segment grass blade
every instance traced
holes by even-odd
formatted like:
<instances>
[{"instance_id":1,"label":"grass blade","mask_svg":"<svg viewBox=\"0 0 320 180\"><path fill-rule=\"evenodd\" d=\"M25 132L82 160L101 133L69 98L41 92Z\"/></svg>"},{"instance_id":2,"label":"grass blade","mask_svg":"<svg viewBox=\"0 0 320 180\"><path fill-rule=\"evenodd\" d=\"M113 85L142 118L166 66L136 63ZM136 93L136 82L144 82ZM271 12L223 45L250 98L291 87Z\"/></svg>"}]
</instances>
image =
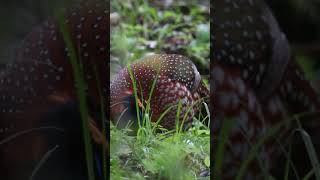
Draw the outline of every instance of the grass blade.
<instances>
[{"instance_id":1,"label":"grass blade","mask_svg":"<svg viewBox=\"0 0 320 180\"><path fill-rule=\"evenodd\" d=\"M225 120L222 125L222 127L219 136L220 137L217 146L217 150L215 156L215 160L214 171L213 175L215 180L221 180L222 174L222 169L224 153L225 144L227 143L227 140L230 133L229 133L232 128L234 124L234 120Z\"/></svg>"},{"instance_id":2,"label":"grass blade","mask_svg":"<svg viewBox=\"0 0 320 180\"><path fill-rule=\"evenodd\" d=\"M87 165L88 176L89 180L95 180L94 167L94 162L93 158L92 145L91 141L89 128L87 103L86 97L86 93L85 91L86 87L85 83L81 69L81 65L77 62L76 52L71 39L70 34L67 27L66 27L64 23L65 19L63 11L58 12L59 27L61 32L64 40L68 49L70 53L70 62L72 66L77 95L78 96L80 113L81 117L83 134L85 148L85 152Z\"/></svg>"},{"instance_id":3,"label":"grass blade","mask_svg":"<svg viewBox=\"0 0 320 180\"><path fill-rule=\"evenodd\" d=\"M296 130L299 132L300 132L302 138L305 144L311 163L313 167L313 169L317 169L315 168L319 167L319 163L317 155L313 144L311 138L307 132L303 129L302 128L301 124L298 118L297 120L297 124L298 122L299 129ZM320 171L314 171L316 179L319 180L320 180Z\"/></svg>"}]
</instances>

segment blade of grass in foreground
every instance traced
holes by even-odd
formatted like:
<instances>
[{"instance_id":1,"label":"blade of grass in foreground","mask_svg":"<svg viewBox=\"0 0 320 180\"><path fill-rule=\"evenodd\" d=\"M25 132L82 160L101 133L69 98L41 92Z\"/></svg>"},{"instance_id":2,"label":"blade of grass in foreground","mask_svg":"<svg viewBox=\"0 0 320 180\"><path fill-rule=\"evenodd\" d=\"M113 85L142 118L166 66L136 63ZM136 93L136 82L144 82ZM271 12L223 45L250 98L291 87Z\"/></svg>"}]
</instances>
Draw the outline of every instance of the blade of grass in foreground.
<instances>
[{"instance_id":1,"label":"blade of grass in foreground","mask_svg":"<svg viewBox=\"0 0 320 180\"><path fill-rule=\"evenodd\" d=\"M215 180L221 180L222 174L222 168L224 155L224 151L225 145L227 142L228 137L230 133L229 133L234 124L234 120L225 120L222 125L221 132L220 130L219 137L220 137L217 146L217 150L215 156L214 172L213 175Z\"/></svg>"},{"instance_id":2,"label":"blade of grass in foreground","mask_svg":"<svg viewBox=\"0 0 320 180\"><path fill-rule=\"evenodd\" d=\"M296 118L299 129L296 130L299 132L300 132L301 136L302 137L306 147L306 149L308 153L311 163L313 167L313 169L315 169L319 167L319 163L317 155L313 144L311 139L309 135L302 127L300 122L298 118ZM319 180L320 180L320 171L314 171L316 179Z\"/></svg>"},{"instance_id":3,"label":"blade of grass in foreground","mask_svg":"<svg viewBox=\"0 0 320 180\"><path fill-rule=\"evenodd\" d=\"M135 103L137 115L139 129L141 127L141 123L139 113L140 115L140 111L138 103L139 101L137 92L137 88L135 78L130 65L128 65L127 69L129 73L131 81L132 81L133 91L134 91Z\"/></svg>"},{"instance_id":4,"label":"blade of grass in foreground","mask_svg":"<svg viewBox=\"0 0 320 180\"><path fill-rule=\"evenodd\" d=\"M292 168L292 170L294 175L296 179L296 180L300 180L300 178L298 174L297 170L294 163L293 163L291 158L292 156L292 142L290 142L294 133L293 131L287 138L288 141L289 139L289 146L288 153L286 149L283 145L280 139L276 136L274 136L274 139L276 139L278 143L279 147L281 150L286 159L287 159L285 167L284 176L283 180L288 180L289 178L289 173Z\"/></svg>"},{"instance_id":5,"label":"blade of grass in foreground","mask_svg":"<svg viewBox=\"0 0 320 180\"><path fill-rule=\"evenodd\" d=\"M288 180L289 179L290 165L292 148L292 143L290 143L289 148L289 150L287 158L286 166L285 167L284 180Z\"/></svg>"},{"instance_id":6,"label":"blade of grass in foreground","mask_svg":"<svg viewBox=\"0 0 320 180\"><path fill-rule=\"evenodd\" d=\"M46 153L45 154L41 159L39 163L37 164L32 173L32 174L29 179L32 180L33 180L39 170L42 166L49 158L53 153L55 151L59 148L59 145L56 145L55 147L51 149Z\"/></svg>"},{"instance_id":7,"label":"blade of grass in foreground","mask_svg":"<svg viewBox=\"0 0 320 180\"><path fill-rule=\"evenodd\" d=\"M98 73L97 68L98 67L94 66L94 70L96 79L97 87L99 94L101 107L101 112L102 128L102 133L105 137L106 135L106 124L105 119L106 121L105 112L105 101L103 97L101 82ZM104 149L109 147L106 147L102 146L102 157L103 175L105 180L107 180L107 159L106 155L107 149Z\"/></svg>"},{"instance_id":8,"label":"blade of grass in foreground","mask_svg":"<svg viewBox=\"0 0 320 180\"><path fill-rule=\"evenodd\" d=\"M247 168L250 163L258 153L259 152L259 148L271 137L277 133L280 129L286 122L287 121L282 121L284 122L279 123L273 127L268 129L267 130L264 136L260 138L258 142L252 146L250 151L245 160L241 162L241 165L239 170L237 174L236 180L241 180L245 174Z\"/></svg>"},{"instance_id":9,"label":"blade of grass in foreground","mask_svg":"<svg viewBox=\"0 0 320 180\"><path fill-rule=\"evenodd\" d=\"M303 179L303 180L307 180L311 179L314 174L316 171L320 171L320 167L318 166L319 167L315 167L310 170L305 176Z\"/></svg>"},{"instance_id":10,"label":"blade of grass in foreground","mask_svg":"<svg viewBox=\"0 0 320 180\"><path fill-rule=\"evenodd\" d=\"M70 61L73 69L74 79L75 80L76 90L79 102L79 106L82 123L83 136L84 138L85 150L87 166L88 176L89 180L95 180L94 167L93 156L91 139L90 138L90 133L88 125L89 125L88 118L88 113L86 97L85 88L85 82L83 76L81 72L81 65L77 62L76 52L74 47L68 30L64 23L65 19L64 12L60 11L58 14L59 27L62 34L63 38L70 53Z\"/></svg>"}]
</instances>

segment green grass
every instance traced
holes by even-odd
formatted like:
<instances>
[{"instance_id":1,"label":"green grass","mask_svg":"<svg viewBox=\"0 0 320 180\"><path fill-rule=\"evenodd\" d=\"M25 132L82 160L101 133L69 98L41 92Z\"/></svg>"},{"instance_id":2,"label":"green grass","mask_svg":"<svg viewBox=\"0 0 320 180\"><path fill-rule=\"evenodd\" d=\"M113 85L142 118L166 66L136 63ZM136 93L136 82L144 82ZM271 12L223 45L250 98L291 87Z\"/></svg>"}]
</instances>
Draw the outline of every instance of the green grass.
<instances>
[{"instance_id":1,"label":"green grass","mask_svg":"<svg viewBox=\"0 0 320 180\"><path fill-rule=\"evenodd\" d=\"M95 180L94 166L94 156L92 151L93 147L91 140L91 137L89 129L89 119L86 95L85 91L86 87L86 83L84 79L84 74L82 70L82 64L77 60L76 52L71 39L68 28L65 26L65 22L64 11L62 10L57 12L59 23L59 27L66 45L70 51L70 62L72 66L75 83L81 118L82 130L82 132L84 139L85 152L88 178L90 180ZM63 129L58 128L54 127L40 127L38 128L34 128L16 133L11 136L4 139L0 141L0 146L1 146L14 140L17 138L29 133L32 133L36 131L48 130L52 130L56 131L60 133L65 133ZM48 151L37 164L29 178L31 180L36 176L38 172L50 157L53 152L60 148L56 146ZM107 168L106 163L107 161L105 151L104 149L102 154L103 160L103 171L104 179L107 180ZM103 112L101 112L102 119L104 119L104 113L105 107L103 102L101 109ZM102 128L103 134L106 134L106 126L103 120ZM97 77L98 85L100 88L99 80ZM102 95L100 91L101 101L102 102Z\"/></svg>"},{"instance_id":2,"label":"green grass","mask_svg":"<svg viewBox=\"0 0 320 180\"><path fill-rule=\"evenodd\" d=\"M137 127L132 127L132 123L128 123L126 127L122 129L118 129L115 127L117 123L111 125L110 133L111 137L110 147L111 179L210 179L210 176L202 177L199 174L210 171L210 129L201 122L210 119L208 114L194 117L193 127L188 130L183 130L184 122L188 116L181 117L179 112L181 107L180 103L168 107L166 111L162 113L156 122L151 122L151 99L155 86L156 78L154 82L150 87L147 99L139 99L147 104L141 110L136 103L137 113L142 115L131 120L137 122ZM189 6L185 7L190 13L184 13L180 5L162 9L157 6L152 5L151 1L143 0L133 1L129 0L119 1L113 0L111 3L111 12L116 13L119 17L118 23L111 25L111 59L115 59L124 66L128 66L129 73L133 83L135 102L138 103L139 85L135 81L134 75L129 65L136 60L141 58L150 53L164 53L168 52L182 54L192 59L200 70L208 71L209 67L209 23L206 19L206 15L209 15L209 11L199 6ZM160 126L162 120L168 112L173 109L177 109L176 120L176 127L172 130L168 130Z\"/></svg>"},{"instance_id":3,"label":"green grass","mask_svg":"<svg viewBox=\"0 0 320 180\"><path fill-rule=\"evenodd\" d=\"M182 54L194 60L194 61L201 72L208 72L209 66L209 54L210 50L209 37L209 23L206 18L209 14L209 10L200 5L186 6L181 6L177 5L179 1L170 7L163 9L151 3L153 1L141 0L134 1L130 0L119 1L113 0L111 2L111 12L119 15L119 21L111 26L111 55L119 60L124 66L129 63L131 63L149 53L164 53L166 52ZM188 13L184 12L185 8Z\"/></svg>"},{"instance_id":4,"label":"green grass","mask_svg":"<svg viewBox=\"0 0 320 180\"><path fill-rule=\"evenodd\" d=\"M317 180L320 180L320 169L318 157L315 150L314 146L311 139L309 135L302 127L301 123L299 119L299 117L296 117L297 122L298 126L297 130L296 131L300 133L306 147L307 152L313 168L310 172L313 172Z\"/></svg>"},{"instance_id":5,"label":"green grass","mask_svg":"<svg viewBox=\"0 0 320 180\"><path fill-rule=\"evenodd\" d=\"M111 163L111 179L188 179L210 179L210 176L200 177L201 172L210 170L210 131L208 127L201 122L208 118L208 115L199 115L199 117L195 117L193 127L187 131L183 131L183 121L179 123L180 115L181 103L168 107L160 116L156 122L151 121L152 112L150 107L151 99L157 79L154 80L150 88L148 97L144 109L140 109L138 105L138 98L144 98L139 96L138 89L141 89L134 78L135 76L132 71L130 66L128 66L128 71L130 75L134 92L137 114L142 114L142 116L135 117L138 124L138 128L132 137L132 129L129 123L127 127L123 129L118 129L111 123L110 159ZM167 112L175 108L177 109L176 126L174 130L168 130L160 126L160 122ZM182 118L186 119L188 113Z\"/></svg>"},{"instance_id":6,"label":"green grass","mask_svg":"<svg viewBox=\"0 0 320 180\"><path fill-rule=\"evenodd\" d=\"M111 1L111 12L119 13L120 21L111 28L111 54L116 57L125 66L151 52L158 53L170 51L175 52L180 52L194 60L200 70L209 69L209 54L209 24L208 19L202 15L206 13L196 6L189 7L190 13L187 15L180 11L179 7L160 9L150 4L150 1L142 0L134 1L126 0L121 2L117 1ZM111 130L112 137L118 139L110 143L116 148L111 151L112 174L115 179L121 178L151 179L156 177L159 170L158 164L165 163L160 160L162 150L158 151L154 150L154 146L161 147L161 140L158 144L158 139L167 139L169 135L171 141L177 141L175 146L171 144L166 144L169 148L176 149L179 153L180 138L174 138L176 133L164 131L165 136L154 132L154 128L159 128L157 123L145 126L140 124L138 136L129 136L130 132L130 128L119 130L113 127ZM258 154L262 146L269 140L274 140L278 142L277 144L287 158L286 167L283 173L283 179L288 179L292 171L296 179L306 179L314 175L318 171L317 162L312 162L313 167L307 177L298 177L295 167L291 159L292 155L288 144L281 144L280 140L276 136L287 121L269 129L265 135L255 143L248 142L252 148L250 152L242 163L240 170L237 174L237 178L241 179L245 173L250 162L257 160L262 171L266 179L272 179L271 175L264 168L258 157ZM219 179L221 172L222 161L224 157L224 143L222 139L228 138L228 132L229 124L221 136L214 140L213 148L218 148L218 153L215 157L214 162L214 175L215 179ZM149 168L143 163L143 159L151 160L147 156L144 151L136 150L145 148L159 154L159 157L153 157L155 162L147 165ZM310 159L317 159L312 152L313 145L307 140L304 132L303 135L308 153L305 158L310 157ZM189 131L184 132L177 129L181 130L180 126L176 126L179 137L187 136ZM146 117L142 117L142 122L148 118L149 113L145 112ZM166 174L164 178L171 178L170 173L163 173L161 174ZM178 39L188 43L182 44L177 43ZM125 150L121 151L121 144L123 142ZM172 39L173 36L177 41L165 41ZM305 67L310 69L313 65ZM115 151L122 152L118 155ZM209 80L205 79L206 85ZM186 150L188 146L183 145ZM196 122L201 121L200 117ZM204 163L204 158L200 160ZM197 138L201 139L201 137L195 136ZM137 155L138 151L142 153ZM126 157L122 159L118 157ZM166 162L166 157L161 157L165 159Z\"/></svg>"},{"instance_id":7,"label":"green grass","mask_svg":"<svg viewBox=\"0 0 320 180\"><path fill-rule=\"evenodd\" d=\"M90 135L89 124L89 119L86 95L86 84L84 78L84 73L82 72L81 65L77 59L76 52L70 36L69 31L65 25L65 19L64 15L61 11L59 14L59 23L60 31L62 32L63 38L65 42L67 47L70 51L70 61L73 69L74 77L79 104L80 111L82 123L82 128L84 140L86 158L88 175L89 180L95 180L93 152L92 151L92 144Z\"/></svg>"},{"instance_id":8,"label":"green grass","mask_svg":"<svg viewBox=\"0 0 320 180\"><path fill-rule=\"evenodd\" d=\"M316 151L311 139L308 133L303 129L301 124L300 119L309 115L313 113L303 113L294 115L290 118L285 120L279 121L279 123L267 129L265 134L258 139L256 143L251 143L248 139L247 143L250 144L250 149L247 155L240 163L239 168L236 173L235 179L240 180L244 177L247 171L248 166L251 162L255 160L260 161L258 154L262 147L268 140L276 141L276 146L282 151L281 153L285 156L286 162L283 174L283 178L279 178L281 179L288 180L290 171L293 171L290 177L299 180L301 179L306 180L311 178L314 179L319 180L319 176L320 170L319 163ZM221 179L223 171L223 162L225 149L225 145L228 140L228 137L230 130L235 124L234 120L225 120L222 124L218 137L215 138L216 145L213 146L217 148L214 155L214 163L215 163L213 168L214 172L213 176L215 180ZM300 154L297 156L303 156L310 159L310 163L312 167L309 172L302 177L297 173L296 165L292 161L292 148L291 146L294 140L297 140L292 136L297 133L300 134L304 143L307 154ZM278 134L290 124L293 128L294 122L296 122L297 129L291 128L291 133L287 136L285 141L279 139ZM276 179L265 168L261 163L259 169L264 173L262 177L267 180Z\"/></svg>"},{"instance_id":9,"label":"green grass","mask_svg":"<svg viewBox=\"0 0 320 180\"><path fill-rule=\"evenodd\" d=\"M62 34L65 43L70 52L70 62L72 67L76 90L78 100L81 119L82 134L83 135L86 159L85 159L87 167L88 180L94 180L96 179L94 171L95 163L93 152L93 145L91 141L91 137L89 127L89 116L87 104L86 93L86 88L87 86L84 78L83 65L81 64L81 60L77 59L76 50L72 42L69 32L69 30L65 24L64 10L60 8L60 10L56 12L60 30ZM0 141L0 146L15 140L17 138L22 136L26 134L32 133L36 131L48 130L52 130L56 131L60 133L65 133L63 129L58 128L54 127L40 127L38 128L34 128L16 133ZM101 105L102 133L105 135L107 131L105 122L104 120L106 119L105 114L106 103L104 102L99 78L97 74L96 67L94 67L97 84L101 101ZM58 145L53 148L49 150L45 153L41 159L37 164L33 170L29 178L31 180L36 176L38 172L41 168L55 151L60 148ZM107 160L106 149L102 148L102 155L101 153L103 164L102 163L103 173L103 178L106 180L108 179L107 174Z\"/></svg>"},{"instance_id":10,"label":"green grass","mask_svg":"<svg viewBox=\"0 0 320 180\"><path fill-rule=\"evenodd\" d=\"M67 47L70 51L70 62L72 66L75 83L76 90L79 103L79 108L81 116L82 130L83 135L84 139L85 150L88 178L90 180L95 180L95 175L94 171L95 163L93 152L93 145L91 141L91 137L89 127L89 113L88 113L86 89L87 85L84 77L83 66L81 63L81 59L77 59L76 51L71 39L69 32L65 24L65 20L63 12L58 12L59 26L63 36L65 42ZM105 121L106 119L105 115L106 103L103 97L102 90L99 77L97 73L96 66L92 67L94 71L97 84L97 88L99 92L101 108L101 116L102 122L101 122L102 132L103 136L107 134L106 123ZM101 154L102 158L102 170L103 176L105 180L107 179L107 156L106 154L107 150L102 146Z\"/></svg>"},{"instance_id":11,"label":"green grass","mask_svg":"<svg viewBox=\"0 0 320 180\"><path fill-rule=\"evenodd\" d=\"M161 133L156 133L152 130L156 124L151 122L151 126L144 126L140 127L136 136L127 135L131 132L130 127L119 130L112 123L111 126L110 158L111 164L111 179L210 179L210 177L200 177L200 173L204 170L209 170L210 166L210 129L197 120L196 119L194 125L190 130L176 133L165 131Z\"/></svg>"}]
</instances>

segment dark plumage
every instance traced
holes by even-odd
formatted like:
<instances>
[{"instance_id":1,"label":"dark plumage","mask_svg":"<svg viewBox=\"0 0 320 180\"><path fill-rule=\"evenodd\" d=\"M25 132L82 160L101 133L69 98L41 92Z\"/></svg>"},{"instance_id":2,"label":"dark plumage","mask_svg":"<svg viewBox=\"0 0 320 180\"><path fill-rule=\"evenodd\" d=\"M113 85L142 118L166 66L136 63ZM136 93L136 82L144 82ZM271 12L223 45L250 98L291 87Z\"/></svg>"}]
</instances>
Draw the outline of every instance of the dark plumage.
<instances>
[{"instance_id":1,"label":"dark plumage","mask_svg":"<svg viewBox=\"0 0 320 180\"><path fill-rule=\"evenodd\" d=\"M57 19L52 18L39 26L35 27L22 43L16 54L14 61L10 62L5 69L0 71L0 141L17 133L45 126L55 127L61 130L53 128L39 131L35 131L19 136L4 144L0 144L0 168L5 169L1 174L2 179L28 179L36 165L48 150L57 145L59 146L49 159L38 173L35 179L60 179L65 178L70 179L87 179L83 143L81 121L78 110L78 105L72 67L69 59L70 55L59 28ZM90 129L92 133L92 139L97 145L98 150L102 144L106 147L106 135L101 133L102 121L106 124L106 120L100 119L100 96L95 73L96 68L101 87L102 99L106 102L108 101L109 69L108 63L109 53L109 15L108 4L103 0L84 1L71 8L66 9L64 24L68 29L77 54L77 59L81 60L84 76L88 86L87 98L90 103L89 108L89 115L94 120L90 122ZM103 110L107 112L108 108Z\"/></svg>"},{"instance_id":2,"label":"dark plumage","mask_svg":"<svg viewBox=\"0 0 320 180\"><path fill-rule=\"evenodd\" d=\"M212 37L213 57L211 65L211 102L213 109L214 134L217 136L223 120L232 119L236 122L230 133L230 140L226 147L222 175L223 179L234 179L242 163L246 158L251 149L251 145L256 143L266 134L266 130L271 128L287 119L294 113L313 112L320 109L319 97L292 56L289 44L285 36L280 29L270 10L264 2L259 0L217 0L212 2L213 10L212 18L213 22ZM257 158L260 162L254 159L245 172L244 179L262 179L266 176L261 169L260 164L268 173L277 168L277 159L282 151L272 137L262 145L257 154ZM286 145L285 140L294 128L292 124L283 128L275 136Z\"/></svg>"},{"instance_id":3,"label":"dark plumage","mask_svg":"<svg viewBox=\"0 0 320 180\"><path fill-rule=\"evenodd\" d=\"M133 74L137 86L137 90L139 98L143 105L148 100L151 90L153 82L156 81L154 90L152 94L150 103L152 114L152 121L157 121L160 116L165 110L171 106L177 105L181 100L182 107L180 117L181 121L189 106L194 105L188 115L185 124L192 122L192 117L199 111L200 101L195 106L196 101L207 96L208 95L208 91L201 80L201 76L193 63L187 58L181 55L170 54L172 55L163 54L161 55L154 55L148 56L139 61L137 61L130 65L130 68ZM128 68L123 68L112 80L110 88L111 106L111 111L112 119L116 122L124 110L129 107L128 111L135 112L134 106L129 106L134 104L128 97L133 97L134 95L133 85ZM176 106L166 114L160 123L164 127L171 129L175 126L176 118L177 106ZM126 125L130 117L134 121L137 117L135 115L123 118L122 125ZM124 104L129 100L129 104Z\"/></svg>"}]
</instances>

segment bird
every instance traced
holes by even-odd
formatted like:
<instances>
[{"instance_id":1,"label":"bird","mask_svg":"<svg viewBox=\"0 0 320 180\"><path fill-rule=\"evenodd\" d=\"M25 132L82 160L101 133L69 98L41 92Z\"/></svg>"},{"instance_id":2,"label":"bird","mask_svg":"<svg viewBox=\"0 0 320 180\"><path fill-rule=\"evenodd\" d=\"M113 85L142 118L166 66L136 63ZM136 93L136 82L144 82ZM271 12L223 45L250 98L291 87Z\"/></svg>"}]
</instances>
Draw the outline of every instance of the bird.
<instances>
[{"instance_id":1,"label":"bird","mask_svg":"<svg viewBox=\"0 0 320 180\"><path fill-rule=\"evenodd\" d=\"M108 100L109 78L109 6L105 1L99 0L92 1L82 1L64 10L64 19L54 17L50 18L45 22L34 27L16 50L14 59L8 63L6 67L0 70L0 167L6 170L0 175L5 179L26 179L32 177L36 179L87 179L81 121L79 109L79 102L76 91L75 79L70 61L71 51L67 46L61 31L61 23L67 30L75 49L76 57L80 63L86 85L86 97L89 114L89 127L92 140L97 154L107 153L107 134L103 133L102 129L107 127L107 120L100 116L101 112L107 115L109 110L107 104ZM50 156L36 173L32 174L36 168L37 163L50 151ZM102 158L97 161L96 170L97 178L102 178Z\"/></svg>"},{"instance_id":2,"label":"bird","mask_svg":"<svg viewBox=\"0 0 320 180\"><path fill-rule=\"evenodd\" d=\"M212 113L213 121L213 145L219 142L218 136L224 122L230 119L234 119L234 125L230 131L228 142L225 146L224 161L221 172L215 176L220 176L224 179L234 179L241 168L241 164L245 161L252 147L267 134L268 130L273 128L282 123L285 124L292 115L307 112L315 113L320 110L319 96L301 68L296 62L287 39L267 4L261 0L237 0L233 1L223 0L217 0L212 3L213 12L211 19L213 24L211 34L212 52L210 89L210 102L213 109ZM265 173L272 173L278 168L277 159L280 155L282 150L275 140L270 137L259 149L255 159L251 162L243 175L243 179L262 179L266 177ZM285 143L290 133L296 128L292 122L282 127L275 135L280 141ZM213 159L215 159L216 150L213 148Z\"/></svg>"},{"instance_id":3,"label":"bird","mask_svg":"<svg viewBox=\"0 0 320 180\"><path fill-rule=\"evenodd\" d=\"M149 100L151 112L151 121L156 122L169 108L169 110L160 121L160 125L165 128L170 130L175 127L177 119L178 105L181 104L179 117L180 124L183 120L186 127L192 122L193 116L200 111L201 103L205 98L209 96L209 91L201 78L201 76L196 67L190 59L182 55L176 54L152 54L134 62L117 73L111 81L110 88L110 95L111 117L114 123L121 127L126 126L130 120L137 124L137 115L135 105L137 103L140 108L145 108ZM139 102L135 101L135 90L137 93L137 98Z\"/></svg>"}]
</instances>

